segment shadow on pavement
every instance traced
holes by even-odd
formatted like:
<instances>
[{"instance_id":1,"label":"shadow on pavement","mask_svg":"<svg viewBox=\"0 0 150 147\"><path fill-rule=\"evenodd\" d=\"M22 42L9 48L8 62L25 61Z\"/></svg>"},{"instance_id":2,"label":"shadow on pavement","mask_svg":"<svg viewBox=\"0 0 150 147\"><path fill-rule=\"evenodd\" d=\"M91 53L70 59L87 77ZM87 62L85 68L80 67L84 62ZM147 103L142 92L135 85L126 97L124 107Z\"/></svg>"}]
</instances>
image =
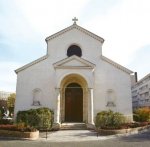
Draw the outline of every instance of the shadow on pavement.
<instances>
[{"instance_id":1,"label":"shadow on pavement","mask_svg":"<svg viewBox=\"0 0 150 147\"><path fill-rule=\"evenodd\" d=\"M139 134L126 136L118 138L119 140L129 142L141 142L150 141L150 131L146 132L140 133Z\"/></svg>"}]
</instances>

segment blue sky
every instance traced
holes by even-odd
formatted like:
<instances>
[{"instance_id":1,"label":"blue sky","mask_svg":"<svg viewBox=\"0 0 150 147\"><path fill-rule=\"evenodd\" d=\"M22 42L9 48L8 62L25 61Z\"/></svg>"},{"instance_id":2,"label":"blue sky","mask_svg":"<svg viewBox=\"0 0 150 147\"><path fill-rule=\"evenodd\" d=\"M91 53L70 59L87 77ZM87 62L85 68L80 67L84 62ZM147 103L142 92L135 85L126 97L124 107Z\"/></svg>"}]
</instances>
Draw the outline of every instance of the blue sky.
<instances>
[{"instance_id":1,"label":"blue sky","mask_svg":"<svg viewBox=\"0 0 150 147\"><path fill-rule=\"evenodd\" d=\"M0 90L15 92L16 86L16 75L14 70L46 54L46 47L45 38L73 24L71 20L75 16L79 19L78 24L88 30L100 36L105 39L103 47L103 55L134 71L137 71L139 79L150 73L150 21L150 0L60 0L0 0Z\"/></svg>"}]
</instances>

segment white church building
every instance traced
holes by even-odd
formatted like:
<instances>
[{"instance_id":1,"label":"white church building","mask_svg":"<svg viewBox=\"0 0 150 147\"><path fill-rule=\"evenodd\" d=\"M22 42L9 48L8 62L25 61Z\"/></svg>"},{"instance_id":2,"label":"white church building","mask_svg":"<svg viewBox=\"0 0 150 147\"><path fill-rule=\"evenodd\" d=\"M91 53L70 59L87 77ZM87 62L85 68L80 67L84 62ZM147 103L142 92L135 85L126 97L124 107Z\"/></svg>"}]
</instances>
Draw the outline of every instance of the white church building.
<instances>
[{"instance_id":1,"label":"white church building","mask_svg":"<svg viewBox=\"0 0 150 147\"><path fill-rule=\"evenodd\" d=\"M62 122L78 122L85 123L89 127L93 126L95 117L98 112L105 110L111 110L122 113L126 116L129 121L132 121L132 109L131 86L131 77L132 71L126 68L102 55L102 46L104 42L104 39L98 36L83 28L76 24L77 19L73 19L74 23L70 26L46 38L47 48L47 54L40 58L16 70L17 76L16 101L15 106L15 116L18 111L31 109L35 109L41 107L48 107L54 111L54 122L55 126L60 127Z\"/></svg>"}]
</instances>

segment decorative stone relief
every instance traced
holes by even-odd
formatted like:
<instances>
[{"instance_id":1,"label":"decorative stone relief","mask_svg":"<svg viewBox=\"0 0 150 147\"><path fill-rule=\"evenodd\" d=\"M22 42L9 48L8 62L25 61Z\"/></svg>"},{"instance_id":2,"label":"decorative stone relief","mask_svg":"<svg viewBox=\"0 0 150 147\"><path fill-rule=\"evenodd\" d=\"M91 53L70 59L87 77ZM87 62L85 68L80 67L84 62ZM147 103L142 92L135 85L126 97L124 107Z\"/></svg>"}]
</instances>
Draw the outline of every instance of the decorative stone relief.
<instances>
[{"instance_id":1,"label":"decorative stone relief","mask_svg":"<svg viewBox=\"0 0 150 147\"><path fill-rule=\"evenodd\" d=\"M106 95L106 101L107 99L106 107L109 107L110 110L112 107L116 107L116 98L114 90L110 89L108 89Z\"/></svg>"},{"instance_id":2,"label":"decorative stone relief","mask_svg":"<svg viewBox=\"0 0 150 147\"><path fill-rule=\"evenodd\" d=\"M37 89L39 88L33 90L33 104L31 105L36 106L40 106L41 105L41 101L42 93L41 89Z\"/></svg>"}]
</instances>

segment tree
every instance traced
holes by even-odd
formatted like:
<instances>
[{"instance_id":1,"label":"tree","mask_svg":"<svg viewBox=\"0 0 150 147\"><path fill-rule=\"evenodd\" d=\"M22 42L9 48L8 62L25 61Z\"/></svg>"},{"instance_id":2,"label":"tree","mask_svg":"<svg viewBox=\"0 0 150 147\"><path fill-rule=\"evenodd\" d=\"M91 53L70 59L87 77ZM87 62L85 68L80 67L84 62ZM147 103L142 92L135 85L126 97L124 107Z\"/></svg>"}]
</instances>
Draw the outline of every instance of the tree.
<instances>
[{"instance_id":1,"label":"tree","mask_svg":"<svg viewBox=\"0 0 150 147\"><path fill-rule=\"evenodd\" d=\"M17 94L13 93L9 95L11 96L8 97L7 103L7 107L9 110L11 115L14 111L14 107L16 96L16 95Z\"/></svg>"}]
</instances>

